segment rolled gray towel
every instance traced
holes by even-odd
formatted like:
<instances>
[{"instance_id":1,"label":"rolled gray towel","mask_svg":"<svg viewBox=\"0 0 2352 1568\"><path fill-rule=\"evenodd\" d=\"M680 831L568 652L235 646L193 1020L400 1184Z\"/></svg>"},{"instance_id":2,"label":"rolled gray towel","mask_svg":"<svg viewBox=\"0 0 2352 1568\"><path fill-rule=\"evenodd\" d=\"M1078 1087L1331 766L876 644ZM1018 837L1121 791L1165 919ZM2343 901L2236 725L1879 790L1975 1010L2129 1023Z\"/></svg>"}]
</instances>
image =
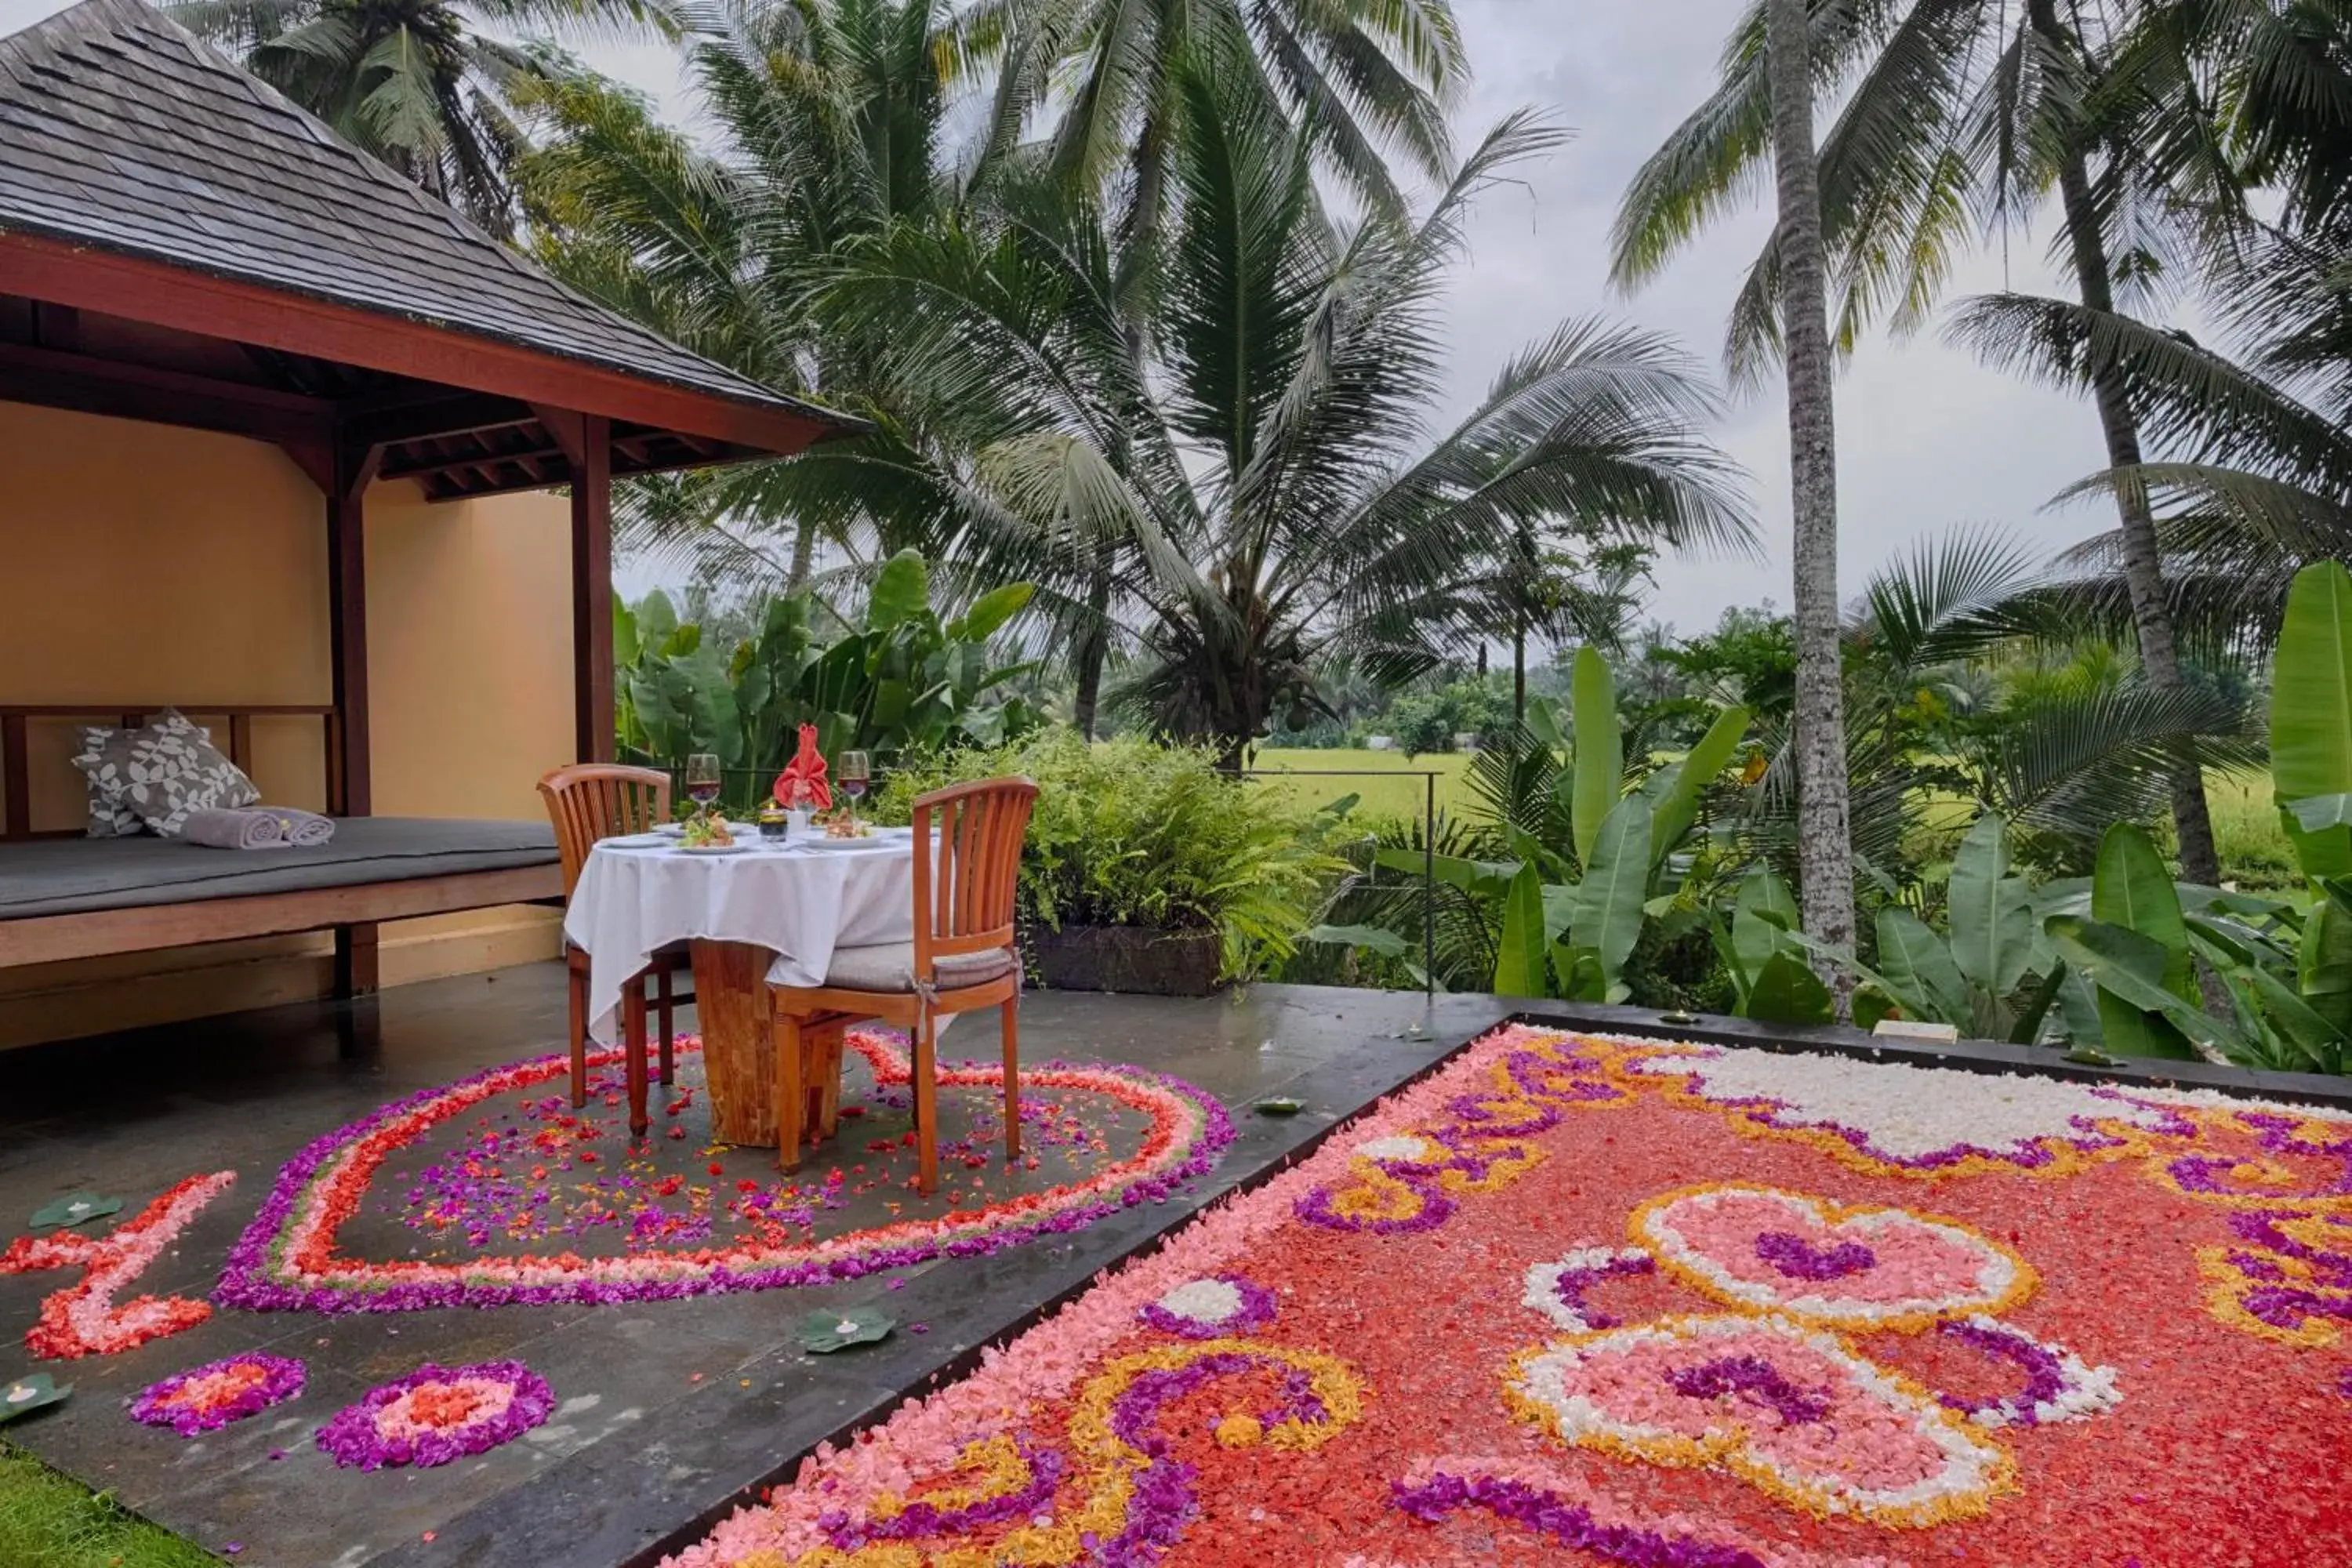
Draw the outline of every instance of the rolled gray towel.
<instances>
[{"instance_id":1,"label":"rolled gray towel","mask_svg":"<svg viewBox=\"0 0 2352 1568\"><path fill-rule=\"evenodd\" d=\"M254 809L270 813L280 820L287 840L291 847L305 847L323 846L331 840L336 830L333 818L300 809L264 805Z\"/></svg>"},{"instance_id":2,"label":"rolled gray towel","mask_svg":"<svg viewBox=\"0 0 2352 1568\"><path fill-rule=\"evenodd\" d=\"M288 826L279 814L265 806L230 809L216 808L194 811L186 819L180 837L187 843L206 847L242 850L290 847Z\"/></svg>"}]
</instances>

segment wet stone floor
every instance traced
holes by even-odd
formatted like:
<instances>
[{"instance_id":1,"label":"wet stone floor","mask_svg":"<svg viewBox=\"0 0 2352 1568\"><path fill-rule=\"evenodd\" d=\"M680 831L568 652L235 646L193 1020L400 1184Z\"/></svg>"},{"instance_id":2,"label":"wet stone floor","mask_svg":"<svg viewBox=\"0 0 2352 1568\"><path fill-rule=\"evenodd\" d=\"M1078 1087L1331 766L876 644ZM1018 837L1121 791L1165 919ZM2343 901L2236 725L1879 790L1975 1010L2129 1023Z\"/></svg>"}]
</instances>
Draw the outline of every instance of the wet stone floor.
<instances>
[{"instance_id":1,"label":"wet stone floor","mask_svg":"<svg viewBox=\"0 0 2352 1568\"><path fill-rule=\"evenodd\" d=\"M579 1268L654 1268L694 1256L856 1257L850 1279L652 1300L627 1294L383 1311L218 1309L195 1327L112 1354L37 1361L22 1342L47 1294L75 1283L79 1269L0 1275L0 1380L44 1370L75 1389L69 1401L6 1427L8 1439L239 1564L614 1567L651 1561L834 1438L958 1369L1223 1191L1262 1176L1502 1016L1494 1000L1276 986L1197 1001L1034 992L1022 1004L1024 1160L1007 1164L995 1081L942 1088L942 1191L917 1195L907 1091L887 1040L847 1058L839 1133L788 1176L767 1150L715 1145L698 1056L681 1051L676 1084L655 1089L650 1137L630 1141L615 1069L598 1068L586 1106L572 1110L562 1067L485 1077L562 1047L562 969L551 963L400 988L362 1004L310 1004L0 1054L0 1245L56 1197L81 1189L124 1199L123 1215L82 1228L98 1237L189 1176L236 1173L122 1293L208 1299L288 1162L394 1103L425 1107L388 1132L336 1234L335 1256L368 1269L422 1268L470 1300L484 1272L564 1258ZM313 1436L338 1411L418 1367L511 1360L546 1380L556 1404L546 1422L516 1441L445 1466L367 1471L339 1467ZM131 1421L125 1403L152 1383L224 1356L257 1350L302 1362L308 1384L299 1397L194 1439ZM803 1351L796 1331L807 1314L877 1308L899 1325L887 1339L824 1357ZM1048 1226L988 1226L1074 1188L1157 1173L1140 1202L1106 1201ZM1171 1124L1213 1121L1213 1100L1231 1123L1232 1142L1187 1166L1160 1148ZM958 1257L858 1247L966 1223L987 1247ZM1000 1047L992 1017L959 1021L941 1055L992 1062ZM1252 1109L1274 1095L1304 1100L1299 1115L1276 1118ZM1057 1062L1114 1067L1112 1074L1054 1074Z\"/></svg>"}]
</instances>

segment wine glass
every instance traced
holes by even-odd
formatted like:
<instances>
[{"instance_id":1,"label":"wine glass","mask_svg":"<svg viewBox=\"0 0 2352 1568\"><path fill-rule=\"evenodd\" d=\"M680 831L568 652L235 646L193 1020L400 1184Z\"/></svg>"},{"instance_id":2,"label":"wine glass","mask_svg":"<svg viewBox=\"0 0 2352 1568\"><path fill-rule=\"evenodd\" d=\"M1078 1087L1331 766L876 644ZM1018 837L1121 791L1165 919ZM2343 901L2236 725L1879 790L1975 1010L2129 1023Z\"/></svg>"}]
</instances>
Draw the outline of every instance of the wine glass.
<instances>
[{"instance_id":1,"label":"wine glass","mask_svg":"<svg viewBox=\"0 0 2352 1568\"><path fill-rule=\"evenodd\" d=\"M844 793L850 800L850 822L854 832L857 828L856 802L868 791L871 776L870 758L865 751L845 751L839 758L837 767L838 781Z\"/></svg>"},{"instance_id":2,"label":"wine glass","mask_svg":"<svg viewBox=\"0 0 2352 1568\"><path fill-rule=\"evenodd\" d=\"M710 805L719 795L722 785L719 760L715 753L697 752L689 755L686 763L684 783L687 795L696 802L700 814L707 816Z\"/></svg>"}]
</instances>

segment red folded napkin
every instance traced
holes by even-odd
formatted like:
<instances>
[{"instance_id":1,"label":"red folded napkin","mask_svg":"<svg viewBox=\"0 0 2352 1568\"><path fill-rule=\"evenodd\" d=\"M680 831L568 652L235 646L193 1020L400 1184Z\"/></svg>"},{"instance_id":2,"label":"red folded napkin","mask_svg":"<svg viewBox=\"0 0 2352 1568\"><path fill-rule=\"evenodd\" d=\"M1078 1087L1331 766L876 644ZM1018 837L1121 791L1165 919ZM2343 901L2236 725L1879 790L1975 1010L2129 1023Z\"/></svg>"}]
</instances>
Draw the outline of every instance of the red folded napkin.
<instances>
[{"instance_id":1,"label":"red folded napkin","mask_svg":"<svg viewBox=\"0 0 2352 1568\"><path fill-rule=\"evenodd\" d=\"M827 778L827 764L816 748L817 729L810 723L799 726L797 752L779 774L772 788L775 801L788 809L804 805L816 809L830 809L833 803Z\"/></svg>"}]
</instances>

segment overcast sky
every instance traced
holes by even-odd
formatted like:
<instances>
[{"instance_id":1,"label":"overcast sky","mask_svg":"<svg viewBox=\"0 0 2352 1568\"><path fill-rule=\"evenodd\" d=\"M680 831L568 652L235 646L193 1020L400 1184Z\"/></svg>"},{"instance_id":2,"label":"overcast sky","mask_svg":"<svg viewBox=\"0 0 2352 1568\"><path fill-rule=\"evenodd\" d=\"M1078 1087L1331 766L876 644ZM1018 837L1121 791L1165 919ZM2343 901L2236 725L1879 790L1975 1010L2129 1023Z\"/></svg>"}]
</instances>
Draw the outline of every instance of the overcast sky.
<instances>
[{"instance_id":1,"label":"overcast sky","mask_svg":"<svg viewBox=\"0 0 2352 1568\"><path fill-rule=\"evenodd\" d=\"M1528 185L1490 191L1474 219L1472 250L1450 295L1453 404L1466 405L1515 348L1567 317L1605 312L1667 331L1716 364L1727 305L1769 225L1760 208L1713 231L1636 297L1618 298L1606 282L1607 232L1629 175L1711 85L1717 55L1741 0L1455 0L1474 77L1455 129L1464 146L1512 108L1536 104L1575 131L1574 139L1543 163L1522 169ZM1843 585L1853 591L1871 569L1916 539L1959 523L1998 523L2052 549L2096 531L2101 520L2087 509L2044 514L2042 505L2064 484L2103 465L2095 421L2086 404L1985 372L1931 331L1905 343L1873 341L1841 379L1838 398ZM1768 560L1669 559L1659 565L1655 615L1689 632L1709 626L1725 605L1790 599L1787 438L1782 401L1769 393L1746 398L1717 434L1722 444L1752 473ZM596 68L650 93L678 121L694 114L669 55L659 47L587 47L579 51ZM1954 296L2002 287L2004 258L1990 252L1972 258L1955 279ZM2017 287L2045 289L2040 236L2015 242L2010 259ZM0 0L0 33L63 8L58 0Z\"/></svg>"}]
</instances>

